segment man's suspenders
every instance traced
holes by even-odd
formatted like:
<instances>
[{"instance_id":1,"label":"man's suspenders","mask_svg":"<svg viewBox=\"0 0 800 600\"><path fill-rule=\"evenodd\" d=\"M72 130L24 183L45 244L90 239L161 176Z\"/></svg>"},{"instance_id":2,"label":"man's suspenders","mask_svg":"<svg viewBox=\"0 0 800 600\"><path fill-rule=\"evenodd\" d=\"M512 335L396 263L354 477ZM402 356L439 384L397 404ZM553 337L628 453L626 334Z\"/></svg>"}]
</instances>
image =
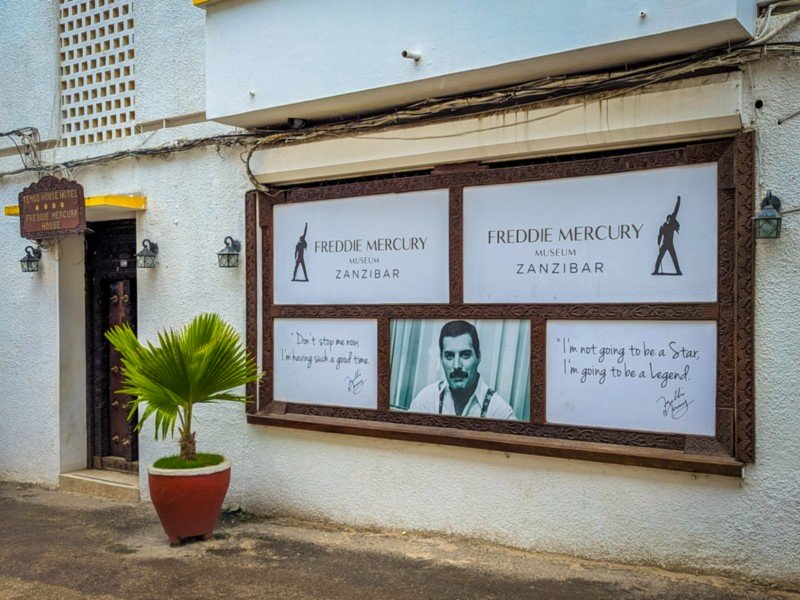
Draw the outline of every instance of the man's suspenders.
<instances>
[{"instance_id":1,"label":"man's suspenders","mask_svg":"<svg viewBox=\"0 0 800 600\"><path fill-rule=\"evenodd\" d=\"M481 418L484 418L486 415L492 398L495 392L490 387L486 393L483 402L481 410ZM439 404L439 414L442 414L443 409L443 405L445 394L447 390L447 385L440 385Z\"/></svg>"},{"instance_id":2,"label":"man's suspenders","mask_svg":"<svg viewBox=\"0 0 800 600\"><path fill-rule=\"evenodd\" d=\"M439 414L442 414L444 398L447 388L446 384L443 381L439 383L440 394L439 395Z\"/></svg>"},{"instance_id":3,"label":"man's suspenders","mask_svg":"<svg viewBox=\"0 0 800 600\"><path fill-rule=\"evenodd\" d=\"M489 407L492 397L495 392L490 387L486 393L484 399L481 412L481 418L485 417Z\"/></svg>"}]
</instances>

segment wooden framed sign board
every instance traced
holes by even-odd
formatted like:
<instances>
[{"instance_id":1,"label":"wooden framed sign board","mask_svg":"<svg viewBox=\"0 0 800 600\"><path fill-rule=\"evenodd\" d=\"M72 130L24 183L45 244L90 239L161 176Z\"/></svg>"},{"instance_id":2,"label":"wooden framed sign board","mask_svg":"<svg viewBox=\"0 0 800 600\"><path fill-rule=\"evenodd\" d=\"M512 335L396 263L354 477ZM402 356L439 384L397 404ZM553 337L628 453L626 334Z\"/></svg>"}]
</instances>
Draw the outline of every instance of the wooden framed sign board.
<instances>
[{"instance_id":1,"label":"wooden framed sign board","mask_svg":"<svg viewBox=\"0 0 800 600\"><path fill-rule=\"evenodd\" d=\"M20 215L20 229L21 237L36 240L82 234L86 229L85 203L83 187L77 182L46 175L38 181L25 188L18 196Z\"/></svg>"},{"instance_id":2,"label":"wooden framed sign board","mask_svg":"<svg viewBox=\"0 0 800 600\"><path fill-rule=\"evenodd\" d=\"M754 460L752 268L753 138L744 132L734 139L668 149L509 167L501 166L297 189L270 196L253 191L246 196L247 248L260 250L247 253L248 347L259 356L265 373L248 411L248 421L256 423L739 476L743 463Z\"/></svg>"}]
</instances>

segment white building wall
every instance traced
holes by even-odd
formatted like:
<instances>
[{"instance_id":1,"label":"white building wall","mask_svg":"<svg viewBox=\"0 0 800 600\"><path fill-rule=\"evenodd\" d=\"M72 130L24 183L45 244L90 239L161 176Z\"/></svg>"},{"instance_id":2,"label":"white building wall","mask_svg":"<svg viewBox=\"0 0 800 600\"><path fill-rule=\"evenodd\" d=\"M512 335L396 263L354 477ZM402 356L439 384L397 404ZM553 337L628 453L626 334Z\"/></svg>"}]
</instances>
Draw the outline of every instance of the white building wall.
<instances>
[{"instance_id":1,"label":"white building wall","mask_svg":"<svg viewBox=\"0 0 800 600\"><path fill-rule=\"evenodd\" d=\"M134 16L136 23L136 37L137 119L139 123L197 113L205 111L205 26L203 12L195 8L190 1L150 2L134 1Z\"/></svg>"},{"instance_id":2,"label":"white building wall","mask_svg":"<svg viewBox=\"0 0 800 600\"><path fill-rule=\"evenodd\" d=\"M799 477L800 331L794 314L800 269L800 215L786 215L782 239L757 243L756 322L757 462L739 479L451 447L248 425L241 405L206 406L196 413L199 449L225 453L235 465L228 499L253 512L288 513L356 525L441 532L482 538L532 550L564 553L592 558L746 576L800 586L800 503ZM88 195L138 193L148 197L148 210L137 218L137 237L159 242L158 268L138 274L139 337L152 340L157 330L184 322L197 313L212 309L244 332L244 269L219 269L215 257L226 234L244 240L243 197L249 185L237 150L210 147L160 159L130 159L74 172ZM17 218L0 218L0 479L55 485L62 465L59 355L61 320L68 317L59 307L58 265L46 254L40 274L21 274L18 262L24 252ZM791 208L800 205L800 117L778 126L776 118L795 112L800 78L796 61L769 58L745 70L745 123L757 127L759 148L759 196L768 186ZM223 126L209 125L173 129L101 145L64 149L44 155L51 161L223 131ZM149 426L139 437L143 465L178 447L172 443L155 443ZM0 201L13 204L19 191L36 178L31 174L0 178ZM166 90L162 114L166 116L192 109L197 98L182 104L183 93ZM22 100L3 86L1 107ZM17 157L0 158L0 172L18 167ZM153 41L154 56L159 42L176 53L181 39ZM0 72L6 72L14 58L0 52ZM5 129L27 124L21 111L12 121ZM16 17L20 2L2 8ZM763 110L752 109L755 97L765 101ZM166 61L170 69L182 69L181 61ZM149 3L137 3L137 11L148 10ZM146 499L146 475L139 478Z\"/></svg>"},{"instance_id":3,"label":"white building wall","mask_svg":"<svg viewBox=\"0 0 800 600\"><path fill-rule=\"evenodd\" d=\"M57 485L60 468L59 392L58 271L51 254L44 256L39 274L23 274L18 263L30 242L19 237L19 220L0 217L0 244L2 248L0 263L0 399L0 479L31 482L51 486ZM0 14L0 133L31 125L38 128L43 140L58 134L59 127L58 50L58 4L49 0L8 0ZM0 180L0 201L4 205L14 203L19 192L34 180L29 176L9 187L6 181ZM0 159L0 170L15 169L22 165L15 155L12 160ZM7 138L0 138L0 148L13 146Z\"/></svg>"},{"instance_id":4,"label":"white building wall","mask_svg":"<svg viewBox=\"0 0 800 600\"><path fill-rule=\"evenodd\" d=\"M57 300L59 328L57 334L59 358L58 366L59 448L60 473L82 470L86 466L88 444L86 410L87 403L86 390L85 300L84 241L82 237L74 236L61 240L57 248L58 263L53 265L58 271L58 289Z\"/></svg>"},{"instance_id":5,"label":"white building wall","mask_svg":"<svg viewBox=\"0 0 800 600\"><path fill-rule=\"evenodd\" d=\"M0 390L5 401L0 401L0 480L28 481L56 486L59 474L85 467L85 423L86 419L82 240L64 240L61 250L46 251L38 274L21 273L19 262L29 241L20 238L18 217L0 217L0 325ZM244 269L219 269L216 256L228 235L243 241L243 200L250 183L240 167L239 150L216 150L213 146L166 159L124 160L102 166L81 168L75 175L87 196L137 193L147 197L149 209L137 219L137 239L149 238L159 243L158 269L138 272L138 326L141 337L151 339L163 327L180 325L202 311L218 312L239 330L244 332ZM139 143L162 144L175 139L220 133L228 128L209 124L173 129L133 138ZM16 194L36 179L29 173L0 179L0 198L5 206L16 202ZM57 150L59 161L87 153L86 147ZM147 447L153 431L142 432L142 462L152 461ZM0 158L0 172L18 166L16 157ZM236 405L238 419L244 427L243 408ZM119 140L114 145L121 146L134 140ZM54 152L46 152L44 160L52 160Z\"/></svg>"},{"instance_id":6,"label":"white building wall","mask_svg":"<svg viewBox=\"0 0 800 600\"><path fill-rule=\"evenodd\" d=\"M44 257L40 273L21 273L19 261L25 254L26 242L19 237L18 219L0 218L0 315L0 411L0 479L38 483L53 486L57 484L59 472L59 345L57 311L57 266L49 255ZM7 198L10 192L3 186L0 190L0 197Z\"/></svg>"},{"instance_id":7,"label":"white building wall","mask_svg":"<svg viewBox=\"0 0 800 600\"><path fill-rule=\"evenodd\" d=\"M0 83L0 133L25 126L38 127L42 139L51 139L59 134L60 111L58 28L58 3L52 0L4 0L0 9L0 64L3 68ZM0 138L0 148L10 144L6 138Z\"/></svg>"},{"instance_id":8,"label":"white building wall","mask_svg":"<svg viewBox=\"0 0 800 600\"><path fill-rule=\"evenodd\" d=\"M59 251L46 252L38 274L22 274L18 263L30 241L20 238L18 218L0 216L0 378L0 479L58 485L58 474L86 466L85 376L82 243L66 240ZM58 2L54 0L6 0L0 7L0 133L31 125L39 129L42 141L55 138L60 130L58 40ZM166 119L204 110L204 14L186 2L135 2L136 40L137 117L140 121ZM103 167L77 169L56 175L75 178L84 185L85 195L132 194L148 196L153 207L139 227L159 215L159 205L192 201L192 195L181 193L194 172L197 189L209 189L203 176L227 163L213 150L201 151L211 165L171 162L172 169L163 169L165 160L117 162ZM175 140L220 134L231 128L211 123L147 133L114 141L45 151L42 158L49 163L85 158L122 150L158 146ZM237 227L229 228L220 220L220 233L205 241L185 240L177 256L191 255L199 243L214 261L225 236L241 230L244 174L228 164L229 178L216 177L236 202L223 204ZM0 178L0 205L16 205L18 193L39 178L34 172ZM23 164L16 153L0 157L0 173L19 169ZM230 293L243 320L243 286ZM152 303L151 331L166 321L158 320L159 301ZM220 195L202 194L202 202L219 205ZM176 256L175 247L165 242L161 255ZM0 149L14 149L11 140L0 136ZM143 311L142 331L147 333L147 313ZM230 158L239 154L222 149L221 155ZM200 310L188 304L184 316ZM181 298L196 296L189 287ZM203 221L201 230L215 231ZM142 277L143 292L148 284Z\"/></svg>"}]
</instances>

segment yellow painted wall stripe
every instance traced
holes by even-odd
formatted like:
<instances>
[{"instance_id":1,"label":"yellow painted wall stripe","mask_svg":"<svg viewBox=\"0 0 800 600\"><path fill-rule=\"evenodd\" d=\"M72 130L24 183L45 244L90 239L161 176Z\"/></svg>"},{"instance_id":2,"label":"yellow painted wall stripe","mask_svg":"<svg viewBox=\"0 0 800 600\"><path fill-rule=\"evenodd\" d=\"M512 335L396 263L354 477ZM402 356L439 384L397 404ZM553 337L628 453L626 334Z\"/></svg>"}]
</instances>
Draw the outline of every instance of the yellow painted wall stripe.
<instances>
[{"instance_id":1,"label":"yellow painted wall stripe","mask_svg":"<svg viewBox=\"0 0 800 600\"><path fill-rule=\"evenodd\" d=\"M96 207L110 207L131 210L146 210L147 204L147 200L145 196L122 195L104 195L102 196L94 196L85 198L85 204L87 208ZM4 216L19 216L19 205L9 205L4 207Z\"/></svg>"}]
</instances>

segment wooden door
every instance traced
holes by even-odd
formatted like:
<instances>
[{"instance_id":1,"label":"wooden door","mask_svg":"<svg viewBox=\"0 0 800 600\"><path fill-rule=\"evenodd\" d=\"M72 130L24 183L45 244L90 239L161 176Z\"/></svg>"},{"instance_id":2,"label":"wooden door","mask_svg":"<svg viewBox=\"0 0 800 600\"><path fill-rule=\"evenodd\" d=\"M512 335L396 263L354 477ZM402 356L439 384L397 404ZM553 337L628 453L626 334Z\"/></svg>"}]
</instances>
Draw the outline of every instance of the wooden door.
<instances>
[{"instance_id":1,"label":"wooden door","mask_svg":"<svg viewBox=\"0 0 800 600\"><path fill-rule=\"evenodd\" d=\"M133 423L129 423L127 418L130 408L129 402L130 396L115 393L122 388L123 370L120 354L112 345L108 343L108 417L109 421L108 432L108 446L110 455L130 461L134 460L136 437L133 432ZM108 328L121 324L129 324L131 312L131 283L128 279L110 282L108 286Z\"/></svg>"},{"instance_id":2,"label":"wooden door","mask_svg":"<svg viewBox=\"0 0 800 600\"><path fill-rule=\"evenodd\" d=\"M128 323L136 332L136 298L137 292L135 258L136 246L135 223L132 219L89 223L90 228L86 235L86 325L87 361L87 403L89 438L87 463L94 468L134 472L138 470L138 450L137 437L125 420L128 410L123 406L130 400L114 392L121 387L122 376L120 358L103 336L113 324Z\"/></svg>"}]
</instances>

